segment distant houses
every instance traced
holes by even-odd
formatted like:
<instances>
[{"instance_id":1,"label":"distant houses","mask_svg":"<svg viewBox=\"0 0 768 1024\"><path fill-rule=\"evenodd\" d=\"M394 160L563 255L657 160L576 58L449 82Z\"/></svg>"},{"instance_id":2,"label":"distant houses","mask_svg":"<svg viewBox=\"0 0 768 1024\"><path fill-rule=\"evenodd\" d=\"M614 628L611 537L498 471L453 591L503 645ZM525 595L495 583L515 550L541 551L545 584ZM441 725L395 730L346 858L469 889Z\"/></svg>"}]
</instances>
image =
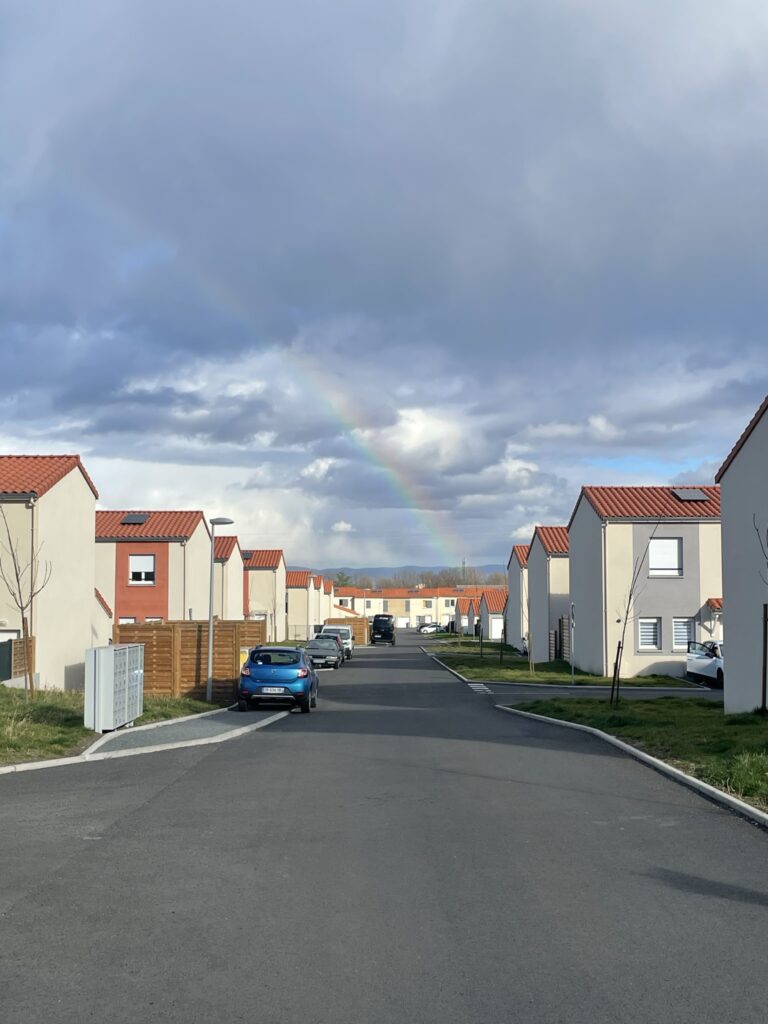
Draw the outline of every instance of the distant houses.
<instances>
[{"instance_id":1,"label":"distant houses","mask_svg":"<svg viewBox=\"0 0 768 1024\"><path fill-rule=\"evenodd\" d=\"M527 648L528 622L528 561L529 545L513 545L507 565L508 589L508 596L505 615L506 623L505 629L507 643L521 651Z\"/></svg>"},{"instance_id":2,"label":"distant houses","mask_svg":"<svg viewBox=\"0 0 768 1024\"><path fill-rule=\"evenodd\" d=\"M560 624L563 617L569 614L570 605L568 528L564 526L536 526L529 547L527 562L528 614L529 645L534 661L544 661L560 656L562 641Z\"/></svg>"}]
</instances>

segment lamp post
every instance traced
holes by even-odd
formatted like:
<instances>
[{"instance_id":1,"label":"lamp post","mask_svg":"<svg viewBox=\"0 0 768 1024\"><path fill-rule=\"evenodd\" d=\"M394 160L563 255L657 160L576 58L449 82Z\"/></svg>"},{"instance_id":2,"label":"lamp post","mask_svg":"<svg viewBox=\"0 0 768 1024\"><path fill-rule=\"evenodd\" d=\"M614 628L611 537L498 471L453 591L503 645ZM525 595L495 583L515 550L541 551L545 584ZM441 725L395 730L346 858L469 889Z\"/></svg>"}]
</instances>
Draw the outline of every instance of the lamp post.
<instances>
[{"instance_id":1,"label":"lamp post","mask_svg":"<svg viewBox=\"0 0 768 1024\"><path fill-rule=\"evenodd\" d=\"M215 548L215 528L219 526L230 525L235 521L226 517L216 517L209 520L211 528L211 547L210 570L208 641L208 651L206 697L207 702L212 702L213 692L213 624Z\"/></svg>"}]
</instances>

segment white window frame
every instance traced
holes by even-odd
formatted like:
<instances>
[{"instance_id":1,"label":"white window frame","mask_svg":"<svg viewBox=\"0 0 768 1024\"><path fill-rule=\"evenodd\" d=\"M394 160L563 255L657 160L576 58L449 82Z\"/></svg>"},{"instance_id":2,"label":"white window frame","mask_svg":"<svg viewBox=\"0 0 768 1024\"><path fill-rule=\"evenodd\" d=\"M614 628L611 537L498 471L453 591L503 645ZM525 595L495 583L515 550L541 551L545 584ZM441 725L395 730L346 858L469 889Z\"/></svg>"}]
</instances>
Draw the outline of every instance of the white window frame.
<instances>
[{"instance_id":1,"label":"white window frame","mask_svg":"<svg viewBox=\"0 0 768 1024\"><path fill-rule=\"evenodd\" d=\"M695 641L695 618L688 616L675 616L672 621L672 632L673 650L677 652L687 652L689 642ZM679 623L687 623L688 627L688 635L683 645L677 643L675 626Z\"/></svg>"},{"instance_id":2,"label":"white window frame","mask_svg":"<svg viewBox=\"0 0 768 1024\"><path fill-rule=\"evenodd\" d=\"M129 576L128 582L130 586L156 586L156 556L153 554L140 553L129 553L128 577ZM150 559L151 561L152 569L133 569L134 560L139 560L146 565ZM143 578L136 580L132 579L134 572L140 572ZM152 579L145 578L148 572L151 572Z\"/></svg>"},{"instance_id":3,"label":"white window frame","mask_svg":"<svg viewBox=\"0 0 768 1024\"><path fill-rule=\"evenodd\" d=\"M118 625L129 624L136 624L136 617L118 617Z\"/></svg>"},{"instance_id":4,"label":"white window frame","mask_svg":"<svg viewBox=\"0 0 768 1024\"><path fill-rule=\"evenodd\" d=\"M431 609L432 607L432 600L423 599L423 605L425 609Z\"/></svg>"},{"instance_id":5,"label":"white window frame","mask_svg":"<svg viewBox=\"0 0 768 1024\"><path fill-rule=\"evenodd\" d=\"M683 558L683 539L679 537L654 537L649 540L648 553L648 578L680 578L684 575ZM671 549L672 544L676 545L676 558L672 558ZM654 546L657 550L654 556Z\"/></svg>"},{"instance_id":6,"label":"white window frame","mask_svg":"<svg viewBox=\"0 0 768 1024\"><path fill-rule=\"evenodd\" d=\"M370 609L372 605L372 604L371 600L367 599L366 598L365 607L368 609Z\"/></svg>"},{"instance_id":7,"label":"white window frame","mask_svg":"<svg viewBox=\"0 0 768 1024\"><path fill-rule=\"evenodd\" d=\"M657 652L662 650L662 622L660 617L643 617L638 619L638 635L637 640L639 652ZM654 645L645 645L642 641L642 628L644 623L650 623L652 622L656 624L656 635L657 643Z\"/></svg>"},{"instance_id":8,"label":"white window frame","mask_svg":"<svg viewBox=\"0 0 768 1024\"><path fill-rule=\"evenodd\" d=\"M161 623L164 621L162 617L158 616L153 616L149 617L146 617L144 621L147 623Z\"/></svg>"},{"instance_id":9,"label":"white window frame","mask_svg":"<svg viewBox=\"0 0 768 1024\"><path fill-rule=\"evenodd\" d=\"M389 603L388 599L383 599L382 602L382 612L384 613L388 613L389 609Z\"/></svg>"}]
</instances>

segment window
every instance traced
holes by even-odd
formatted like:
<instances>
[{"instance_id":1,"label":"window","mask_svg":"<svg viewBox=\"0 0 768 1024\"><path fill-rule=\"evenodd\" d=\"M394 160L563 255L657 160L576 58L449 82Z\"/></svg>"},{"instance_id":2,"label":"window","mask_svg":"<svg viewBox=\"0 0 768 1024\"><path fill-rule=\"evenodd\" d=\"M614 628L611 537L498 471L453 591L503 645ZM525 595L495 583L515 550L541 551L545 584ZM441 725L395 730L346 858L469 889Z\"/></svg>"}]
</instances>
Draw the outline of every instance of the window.
<instances>
[{"instance_id":1,"label":"window","mask_svg":"<svg viewBox=\"0 0 768 1024\"><path fill-rule=\"evenodd\" d=\"M455 605L455 599L445 599L445 607L450 608L454 607Z\"/></svg>"},{"instance_id":2,"label":"window","mask_svg":"<svg viewBox=\"0 0 768 1024\"><path fill-rule=\"evenodd\" d=\"M648 553L649 576L656 577L679 577L683 575L682 551L682 538L651 538Z\"/></svg>"},{"instance_id":3,"label":"window","mask_svg":"<svg viewBox=\"0 0 768 1024\"><path fill-rule=\"evenodd\" d=\"M119 617L118 624L136 624L136 621L135 617Z\"/></svg>"},{"instance_id":4,"label":"window","mask_svg":"<svg viewBox=\"0 0 768 1024\"><path fill-rule=\"evenodd\" d=\"M687 651L689 642L694 639L693 619L689 618L673 618L673 650Z\"/></svg>"},{"instance_id":5,"label":"window","mask_svg":"<svg viewBox=\"0 0 768 1024\"><path fill-rule=\"evenodd\" d=\"M371 600L366 600L365 605L367 609L371 608L372 603Z\"/></svg>"},{"instance_id":6,"label":"window","mask_svg":"<svg viewBox=\"0 0 768 1024\"><path fill-rule=\"evenodd\" d=\"M347 607L348 607L349 603L347 598L341 598L339 601L340 606Z\"/></svg>"},{"instance_id":7,"label":"window","mask_svg":"<svg viewBox=\"0 0 768 1024\"><path fill-rule=\"evenodd\" d=\"M155 585L155 555L145 555L129 554L129 581L131 585Z\"/></svg>"},{"instance_id":8,"label":"window","mask_svg":"<svg viewBox=\"0 0 768 1024\"><path fill-rule=\"evenodd\" d=\"M639 621L638 646L640 651L649 650L660 650L661 644L661 622L659 618L641 618Z\"/></svg>"},{"instance_id":9,"label":"window","mask_svg":"<svg viewBox=\"0 0 768 1024\"><path fill-rule=\"evenodd\" d=\"M424 600L424 607L427 608L431 609L432 607L432 601L430 600Z\"/></svg>"},{"instance_id":10,"label":"window","mask_svg":"<svg viewBox=\"0 0 768 1024\"><path fill-rule=\"evenodd\" d=\"M388 612L389 610L389 606L388 608L389 603L387 599L384 599L382 603L382 608L383 612Z\"/></svg>"},{"instance_id":11,"label":"window","mask_svg":"<svg viewBox=\"0 0 768 1024\"><path fill-rule=\"evenodd\" d=\"M411 602L408 598L405 601L405 612L410 612L411 608Z\"/></svg>"},{"instance_id":12,"label":"window","mask_svg":"<svg viewBox=\"0 0 768 1024\"><path fill-rule=\"evenodd\" d=\"M163 621L162 617L147 617L144 622L151 623L162 623Z\"/></svg>"}]
</instances>

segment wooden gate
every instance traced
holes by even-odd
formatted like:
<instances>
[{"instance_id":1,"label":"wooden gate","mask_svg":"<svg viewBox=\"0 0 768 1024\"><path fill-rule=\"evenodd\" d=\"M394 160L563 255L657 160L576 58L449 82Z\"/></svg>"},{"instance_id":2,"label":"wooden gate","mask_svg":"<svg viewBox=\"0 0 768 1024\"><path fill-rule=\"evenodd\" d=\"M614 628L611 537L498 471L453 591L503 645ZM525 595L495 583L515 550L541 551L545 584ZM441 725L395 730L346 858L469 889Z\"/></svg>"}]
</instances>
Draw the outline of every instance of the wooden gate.
<instances>
[{"instance_id":1,"label":"wooden gate","mask_svg":"<svg viewBox=\"0 0 768 1024\"><path fill-rule=\"evenodd\" d=\"M113 630L114 643L140 643L144 645L144 693L150 696L205 698L207 678L208 621L179 621L162 623L116 624ZM218 621L214 623L213 664L213 693L215 699L228 699L234 696L242 662L241 650L266 642L266 621L238 621Z\"/></svg>"},{"instance_id":2,"label":"wooden gate","mask_svg":"<svg viewBox=\"0 0 768 1024\"><path fill-rule=\"evenodd\" d=\"M350 617L340 617L338 618L329 618L325 620L325 625L343 626L347 626L351 628L355 645L366 645L369 641L369 624L367 618L361 617L356 618Z\"/></svg>"}]
</instances>

